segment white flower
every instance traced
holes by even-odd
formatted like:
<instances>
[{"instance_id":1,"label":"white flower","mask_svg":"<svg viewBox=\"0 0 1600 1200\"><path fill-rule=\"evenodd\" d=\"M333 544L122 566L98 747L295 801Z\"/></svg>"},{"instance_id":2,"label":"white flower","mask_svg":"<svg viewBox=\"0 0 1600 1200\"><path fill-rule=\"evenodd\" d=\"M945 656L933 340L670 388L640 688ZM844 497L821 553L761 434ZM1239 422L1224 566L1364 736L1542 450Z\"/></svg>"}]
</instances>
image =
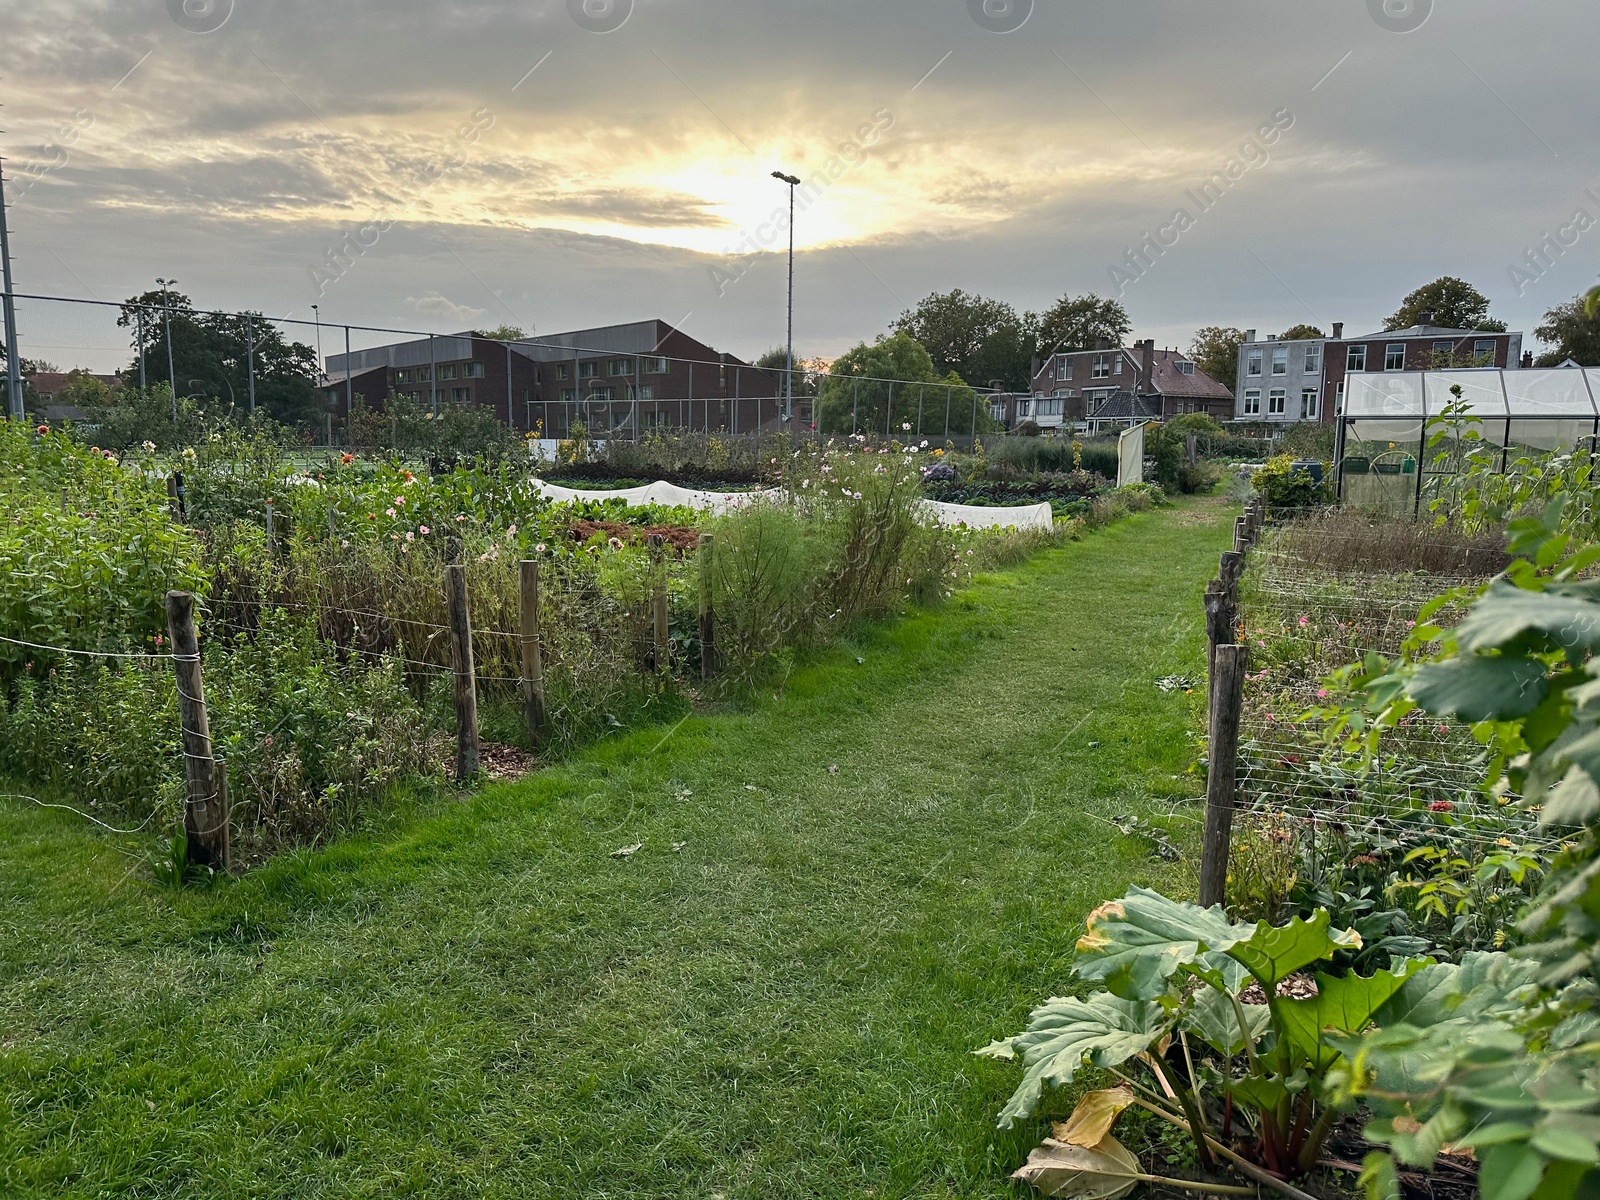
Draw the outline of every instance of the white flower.
<instances>
[{"instance_id":1,"label":"white flower","mask_svg":"<svg viewBox=\"0 0 1600 1200\"><path fill-rule=\"evenodd\" d=\"M151 441L147 440L141 444L145 453L154 453L156 449L155 444Z\"/></svg>"},{"instance_id":2,"label":"white flower","mask_svg":"<svg viewBox=\"0 0 1600 1200\"><path fill-rule=\"evenodd\" d=\"M903 431L909 432L911 429L911 424L908 422L903 422L901 427Z\"/></svg>"}]
</instances>

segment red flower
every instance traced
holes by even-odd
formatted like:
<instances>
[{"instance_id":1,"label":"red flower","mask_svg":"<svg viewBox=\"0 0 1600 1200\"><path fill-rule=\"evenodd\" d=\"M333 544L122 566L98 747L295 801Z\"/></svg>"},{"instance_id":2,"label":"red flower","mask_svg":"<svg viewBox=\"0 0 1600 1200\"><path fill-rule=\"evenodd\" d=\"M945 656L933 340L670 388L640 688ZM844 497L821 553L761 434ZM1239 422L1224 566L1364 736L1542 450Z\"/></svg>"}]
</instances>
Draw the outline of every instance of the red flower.
<instances>
[{"instance_id":1,"label":"red flower","mask_svg":"<svg viewBox=\"0 0 1600 1200\"><path fill-rule=\"evenodd\" d=\"M42 424L37 427L36 433L40 435L47 435L50 431L48 425Z\"/></svg>"},{"instance_id":2,"label":"red flower","mask_svg":"<svg viewBox=\"0 0 1600 1200\"><path fill-rule=\"evenodd\" d=\"M1378 865L1379 861L1376 856L1369 854L1356 855L1352 860L1353 864L1373 866Z\"/></svg>"},{"instance_id":3,"label":"red flower","mask_svg":"<svg viewBox=\"0 0 1600 1200\"><path fill-rule=\"evenodd\" d=\"M1429 804L1427 809L1431 812L1442 813L1447 813L1453 811L1454 806L1452 802L1446 801L1437 801Z\"/></svg>"},{"instance_id":4,"label":"red flower","mask_svg":"<svg viewBox=\"0 0 1600 1200\"><path fill-rule=\"evenodd\" d=\"M346 453L341 455L341 464L348 465L353 462L353 455Z\"/></svg>"}]
</instances>

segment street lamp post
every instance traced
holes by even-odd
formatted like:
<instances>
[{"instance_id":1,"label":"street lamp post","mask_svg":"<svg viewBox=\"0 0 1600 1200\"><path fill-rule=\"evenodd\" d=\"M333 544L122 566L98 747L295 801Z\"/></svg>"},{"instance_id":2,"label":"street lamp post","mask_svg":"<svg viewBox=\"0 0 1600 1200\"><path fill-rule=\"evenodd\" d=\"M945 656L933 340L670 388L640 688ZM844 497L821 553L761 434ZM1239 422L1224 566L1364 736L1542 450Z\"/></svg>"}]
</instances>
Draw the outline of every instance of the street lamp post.
<instances>
[{"instance_id":1,"label":"street lamp post","mask_svg":"<svg viewBox=\"0 0 1600 1200\"><path fill-rule=\"evenodd\" d=\"M789 223L788 280L788 309L786 355L785 399L783 420L785 427L792 431L793 340L794 292L794 227L795 189L802 181L796 176L775 170L771 175L788 186L790 206Z\"/></svg>"},{"instance_id":2,"label":"street lamp post","mask_svg":"<svg viewBox=\"0 0 1600 1200\"><path fill-rule=\"evenodd\" d=\"M169 365L169 386L171 393L171 412L175 427L177 420L176 387L175 371L170 328L170 303L167 290L178 282L174 279L165 279L158 277L155 281L162 286L164 327L166 348Z\"/></svg>"}]
</instances>

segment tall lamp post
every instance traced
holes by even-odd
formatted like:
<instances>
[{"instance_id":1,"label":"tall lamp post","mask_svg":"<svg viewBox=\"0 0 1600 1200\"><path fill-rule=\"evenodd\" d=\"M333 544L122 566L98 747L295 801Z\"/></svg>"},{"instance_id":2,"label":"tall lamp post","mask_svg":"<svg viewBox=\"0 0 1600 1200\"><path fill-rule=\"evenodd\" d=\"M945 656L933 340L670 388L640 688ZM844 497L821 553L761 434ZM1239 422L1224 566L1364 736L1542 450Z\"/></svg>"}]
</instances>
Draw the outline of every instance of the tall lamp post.
<instances>
[{"instance_id":1,"label":"tall lamp post","mask_svg":"<svg viewBox=\"0 0 1600 1200\"><path fill-rule=\"evenodd\" d=\"M788 320L787 324L785 398L783 421L786 428L792 429L793 338L794 292L794 225L795 189L802 181L796 176L775 170L771 175L788 186L790 203L788 269Z\"/></svg>"},{"instance_id":2,"label":"tall lamp post","mask_svg":"<svg viewBox=\"0 0 1600 1200\"><path fill-rule=\"evenodd\" d=\"M162 286L164 327L166 348L169 365L169 387L171 391L171 412L175 427L177 420L176 387L175 371L170 326L170 303L167 290L179 281L157 277L156 282Z\"/></svg>"}]
</instances>

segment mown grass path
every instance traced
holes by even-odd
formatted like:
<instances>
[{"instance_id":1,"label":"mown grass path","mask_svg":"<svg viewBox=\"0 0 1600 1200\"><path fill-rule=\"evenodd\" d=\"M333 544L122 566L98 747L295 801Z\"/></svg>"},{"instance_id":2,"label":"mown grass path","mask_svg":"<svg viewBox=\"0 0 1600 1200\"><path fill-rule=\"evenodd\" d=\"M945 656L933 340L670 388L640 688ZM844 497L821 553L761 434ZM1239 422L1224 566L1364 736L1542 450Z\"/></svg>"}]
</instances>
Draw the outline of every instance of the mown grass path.
<instances>
[{"instance_id":1,"label":"mown grass path","mask_svg":"<svg viewBox=\"0 0 1600 1200\"><path fill-rule=\"evenodd\" d=\"M21 1196L968 1197L1015 1195L1007 1179L1040 1128L996 1134L992 1117L1015 1083L1015 1068L971 1057L972 1048L1018 1029L1031 1005L1062 986L1085 912L1134 881L1191 892L1193 865L1164 866L1107 821L1123 812L1162 813L1197 786L1186 777L1196 697L1157 690L1158 677L1202 670L1201 591L1231 528L1231 512L1210 500L1137 517L977 584L945 610L875 630L797 674L753 709L624 735L532 780L497 787L390 834L287 857L227 888L178 895L141 886L129 860L71 816L0 802L0 1194Z\"/></svg>"}]
</instances>

